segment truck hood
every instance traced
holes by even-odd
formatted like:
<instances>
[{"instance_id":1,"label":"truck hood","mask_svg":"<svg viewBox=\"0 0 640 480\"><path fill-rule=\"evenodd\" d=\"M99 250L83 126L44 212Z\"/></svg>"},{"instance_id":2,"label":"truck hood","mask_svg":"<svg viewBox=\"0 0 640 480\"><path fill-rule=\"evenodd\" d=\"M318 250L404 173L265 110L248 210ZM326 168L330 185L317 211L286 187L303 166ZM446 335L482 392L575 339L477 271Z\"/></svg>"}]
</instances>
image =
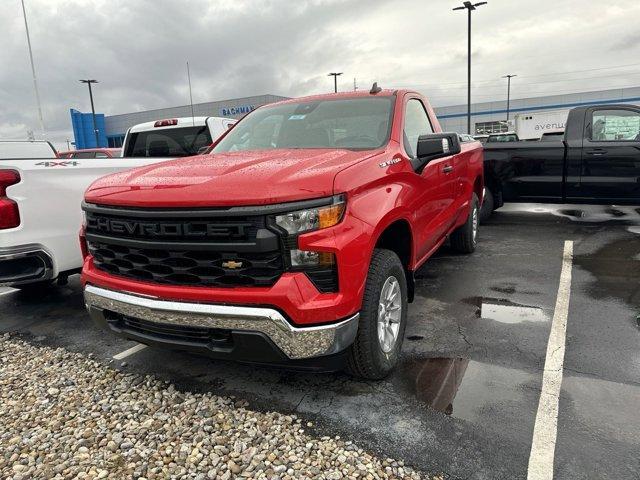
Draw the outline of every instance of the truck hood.
<instances>
[{"instance_id":1,"label":"truck hood","mask_svg":"<svg viewBox=\"0 0 640 480\"><path fill-rule=\"evenodd\" d=\"M377 155L382 151L358 151L326 149L272 150L248 151L198 156L178 159L118 173L99 179L90 186L85 195L85 200L89 203L138 207L197 207L243 205L258 205L293 201L332 195L335 175L340 171L367 158Z\"/></svg>"}]
</instances>

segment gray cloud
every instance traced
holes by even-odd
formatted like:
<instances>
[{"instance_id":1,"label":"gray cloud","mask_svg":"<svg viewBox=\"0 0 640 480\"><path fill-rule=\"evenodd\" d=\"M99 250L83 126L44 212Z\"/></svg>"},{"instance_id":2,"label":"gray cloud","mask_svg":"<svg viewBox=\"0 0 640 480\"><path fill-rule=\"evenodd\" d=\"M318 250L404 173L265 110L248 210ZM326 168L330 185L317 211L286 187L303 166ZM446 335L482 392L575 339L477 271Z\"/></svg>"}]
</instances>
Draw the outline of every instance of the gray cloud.
<instances>
[{"instance_id":1,"label":"gray cloud","mask_svg":"<svg viewBox=\"0 0 640 480\"><path fill-rule=\"evenodd\" d=\"M68 108L89 109L86 87L76 80L89 77L101 80L95 89L97 111L111 114L183 104L188 100L185 63L189 59L196 102L267 93L295 96L330 91L332 84L326 73L337 69L346 72L340 80L340 89L352 88L354 76L363 89L376 79L383 86L413 86L427 94L437 106L465 102L466 60L466 22L463 13L450 11L459 2L444 0L401 0L392 2L380 0L252 1L160 0L26 0L47 132L58 143L71 136ZM636 66L640 45L635 36L640 7L635 0L613 2L608 8L580 0L523 2L492 0L474 14L474 97L478 102L504 96L503 74L518 73L513 86L514 97L635 85L640 84L640 64ZM0 5L0 31L4 32L0 60L0 138L25 138L27 129L37 130L37 119L20 0L3 0ZM631 65L611 71L555 75L551 74L613 65Z\"/></svg>"}]
</instances>

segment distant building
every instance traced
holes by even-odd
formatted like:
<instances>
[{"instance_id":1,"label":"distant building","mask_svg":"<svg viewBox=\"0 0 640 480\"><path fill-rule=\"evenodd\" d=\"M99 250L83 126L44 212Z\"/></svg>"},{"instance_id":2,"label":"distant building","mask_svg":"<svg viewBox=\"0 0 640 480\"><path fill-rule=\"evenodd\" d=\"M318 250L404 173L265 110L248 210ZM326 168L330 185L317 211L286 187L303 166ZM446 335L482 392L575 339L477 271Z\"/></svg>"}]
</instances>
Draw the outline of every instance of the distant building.
<instances>
[{"instance_id":1,"label":"distant building","mask_svg":"<svg viewBox=\"0 0 640 480\"><path fill-rule=\"evenodd\" d=\"M532 117L539 113L567 111L576 106L600 104L625 103L640 104L640 87L636 87L515 99L510 101L510 124L506 123L506 99L472 104L472 134L499 133L514 129L517 118ZM188 117L192 114L190 105L171 107L107 116L96 114L100 140L100 146L118 147L122 145L126 131L132 126L140 123L168 118ZM194 104L193 109L194 116L215 116L239 118L260 106L289 98L270 94ZM444 131L467 133L467 105L464 104L434 108ZM82 113L72 109L71 116L77 149L95 147L91 113Z\"/></svg>"},{"instance_id":2,"label":"distant building","mask_svg":"<svg viewBox=\"0 0 640 480\"><path fill-rule=\"evenodd\" d=\"M95 114L96 127L98 134L99 145L96 145L96 138L94 129L92 113L83 113L74 109L70 109L71 120L75 141L75 145L76 149L95 148L99 146L105 147L108 141L105 132L105 118L104 114Z\"/></svg>"},{"instance_id":3,"label":"distant building","mask_svg":"<svg viewBox=\"0 0 640 480\"><path fill-rule=\"evenodd\" d=\"M145 122L169 118L190 117L192 113L190 104L173 107L114 115L105 117L106 137L106 147L121 147L126 132L131 126ZM211 116L235 118L239 118L260 106L286 99L289 97L267 94L263 95L193 104L193 115L198 116Z\"/></svg>"},{"instance_id":4,"label":"distant building","mask_svg":"<svg viewBox=\"0 0 640 480\"><path fill-rule=\"evenodd\" d=\"M517 116L528 117L545 112L568 110L574 107L586 105L621 103L640 104L640 87L636 87L554 95L515 99L510 101L510 124L506 124L506 97L502 100L478 103L473 103L471 110L472 114L471 118L472 134L484 134L505 132L515 128ZM451 106L439 107L434 109L444 131L467 133L467 104Z\"/></svg>"}]
</instances>

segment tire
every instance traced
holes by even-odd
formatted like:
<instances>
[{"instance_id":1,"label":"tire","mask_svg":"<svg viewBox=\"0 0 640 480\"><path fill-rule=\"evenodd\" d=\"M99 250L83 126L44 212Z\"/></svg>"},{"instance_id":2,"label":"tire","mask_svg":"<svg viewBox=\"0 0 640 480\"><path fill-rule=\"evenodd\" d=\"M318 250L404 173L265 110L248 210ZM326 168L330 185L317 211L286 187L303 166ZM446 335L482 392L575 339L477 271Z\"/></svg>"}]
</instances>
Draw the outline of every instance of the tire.
<instances>
[{"instance_id":1,"label":"tire","mask_svg":"<svg viewBox=\"0 0 640 480\"><path fill-rule=\"evenodd\" d=\"M483 223L489 219L492 215L495 208L495 200L493 194L489 189L485 187L484 194L484 200L480 210L480 223Z\"/></svg>"},{"instance_id":2,"label":"tire","mask_svg":"<svg viewBox=\"0 0 640 480\"><path fill-rule=\"evenodd\" d=\"M384 378L392 371L399 361L407 319L408 300L407 293L407 283L404 269L400 260L393 251L382 249L375 249L372 258L366 282L356 339L350 348L347 363L347 371L352 375L363 379L376 380ZM381 297L384 288L384 293L397 292L393 298L397 299L399 294L399 302L385 302L381 322L387 322L387 328L382 332L388 332L392 335L383 336L388 340L393 336L394 328L397 324L397 333L393 342L384 343L379 336L378 326ZM399 314L390 312L397 312L397 305L401 306ZM386 310L386 306L392 306L393 309Z\"/></svg>"},{"instance_id":3,"label":"tire","mask_svg":"<svg viewBox=\"0 0 640 480\"><path fill-rule=\"evenodd\" d=\"M477 244L477 236L479 221L479 200L474 192L472 198L470 211L466 221L463 225L457 228L450 236L450 241L452 249L460 253L469 254L474 252Z\"/></svg>"}]
</instances>

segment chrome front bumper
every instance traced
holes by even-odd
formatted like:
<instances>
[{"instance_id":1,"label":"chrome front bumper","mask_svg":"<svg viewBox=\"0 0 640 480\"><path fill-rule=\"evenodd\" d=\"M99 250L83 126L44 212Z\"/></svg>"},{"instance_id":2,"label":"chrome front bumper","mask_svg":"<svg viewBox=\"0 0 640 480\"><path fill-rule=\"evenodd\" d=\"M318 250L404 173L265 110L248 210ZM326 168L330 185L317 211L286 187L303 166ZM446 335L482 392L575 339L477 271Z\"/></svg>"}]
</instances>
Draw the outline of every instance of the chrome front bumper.
<instances>
[{"instance_id":1,"label":"chrome front bumper","mask_svg":"<svg viewBox=\"0 0 640 480\"><path fill-rule=\"evenodd\" d=\"M359 313L337 323L312 327L293 327L281 313L274 309L257 307L234 306L168 301L113 291L93 286L87 285L84 292L86 306L89 311L97 309L155 323L173 326L195 327L247 332L257 332L265 335L291 360L303 359L334 354L346 349L355 339L358 327Z\"/></svg>"}]
</instances>

